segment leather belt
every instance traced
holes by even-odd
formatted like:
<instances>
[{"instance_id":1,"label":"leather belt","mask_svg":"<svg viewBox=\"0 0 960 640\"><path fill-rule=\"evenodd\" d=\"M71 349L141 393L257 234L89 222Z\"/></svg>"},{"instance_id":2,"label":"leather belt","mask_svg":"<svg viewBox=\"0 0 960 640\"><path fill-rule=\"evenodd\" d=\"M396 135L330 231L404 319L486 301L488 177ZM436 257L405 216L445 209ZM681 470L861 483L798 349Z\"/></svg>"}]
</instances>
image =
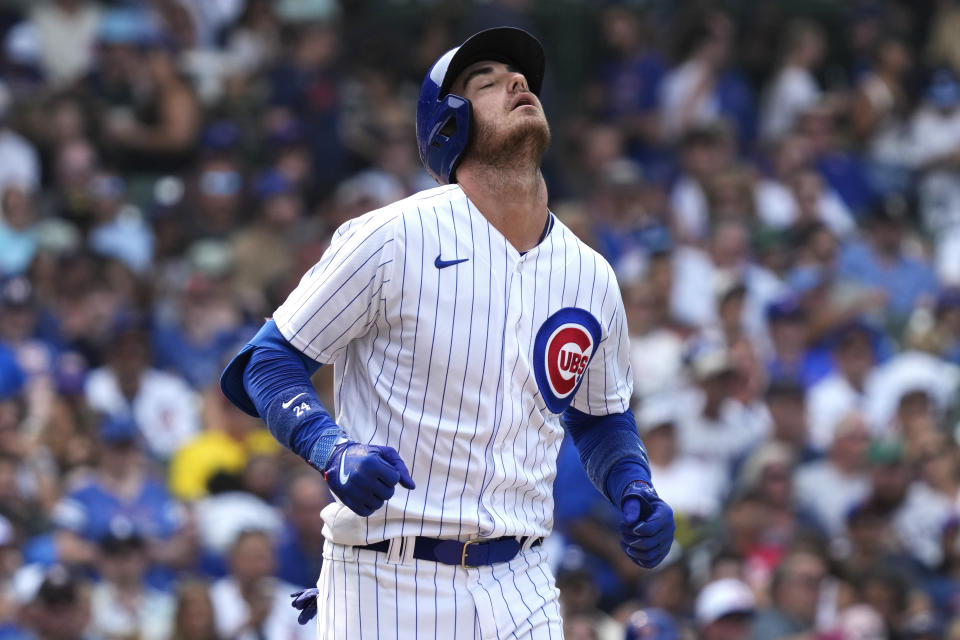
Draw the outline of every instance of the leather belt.
<instances>
[{"instance_id":1,"label":"leather belt","mask_svg":"<svg viewBox=\"0 0 960 640\"><path fill-rule=\"evenodd\" d=\"M466 568L490 565L511 560L516 556L529 538L519 539L513 535L492 539L480 539L462 542L456 540L415 537L413 558L432 561L450 565L456 565ZM370 550L384 553L388 550L390 541L385 540L363 546L356 546L355 549ZM543 538L536 538L530 546L534 547L542 543Z\"/></svg>"}]
</instances>

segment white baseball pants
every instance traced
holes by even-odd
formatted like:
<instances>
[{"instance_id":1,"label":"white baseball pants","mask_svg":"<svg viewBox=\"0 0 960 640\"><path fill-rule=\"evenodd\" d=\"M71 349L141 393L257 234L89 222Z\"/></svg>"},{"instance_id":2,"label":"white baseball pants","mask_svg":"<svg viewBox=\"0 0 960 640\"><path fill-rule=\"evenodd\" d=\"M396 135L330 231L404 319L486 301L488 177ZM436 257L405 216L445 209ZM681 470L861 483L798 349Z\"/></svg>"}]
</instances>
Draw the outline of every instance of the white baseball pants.
<instances>
[{"instance_id":1,"label":"white baseball pants","mask_svg":"<svg viewBox=\"0 0 960 640\"><path fill-rule=\"evenodd\" d=\"M387 553L338 545L327 541L324 548L324 563L318 583L318 636L320 640L368 639L467 640L497 640L511 638L538 640L561 640L563 635L557 590L542 547L522 550L512 561L474 568L465 568L412 558L413 538L393 540Z\"/></svg>"}]
</instances>

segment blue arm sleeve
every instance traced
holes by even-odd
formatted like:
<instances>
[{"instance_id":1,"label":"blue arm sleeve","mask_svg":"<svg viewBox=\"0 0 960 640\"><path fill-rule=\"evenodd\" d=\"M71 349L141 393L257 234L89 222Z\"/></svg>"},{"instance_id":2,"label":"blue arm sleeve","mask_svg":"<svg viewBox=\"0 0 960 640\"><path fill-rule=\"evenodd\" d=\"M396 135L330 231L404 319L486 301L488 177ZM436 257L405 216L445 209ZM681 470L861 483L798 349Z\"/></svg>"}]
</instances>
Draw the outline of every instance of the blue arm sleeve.
<instances>
[{"instance_id":1,"label":"blue arm sleeve","mask_svg":"<svg viewBox=\"0 0 960 640\"><path fill-rule=\"evenodd\" d=\"M621 495L631 482L640 481L651 484L649 463L645 449L638 434L635 419L631 411L603 416L592 416L570 407L562 415L563 422L579 452L581 463L594 486L619 508Z\"/></svg>"},{"instance_id":2,"label":"blue arm sleeve","mask_svg":"<svg viewBox=\"0 0 960 640\"><path fill-rule=\"evenodd\" d=\"M342 433L318 398L309 377L319 368L319 364L295 349L280 333L274 322L270 319L227 366L221 377L221 388L227 398L246 413L263 418L268 428L277 440L319 470L323 469L336 442Z\"/></svg>"}]
</instances>

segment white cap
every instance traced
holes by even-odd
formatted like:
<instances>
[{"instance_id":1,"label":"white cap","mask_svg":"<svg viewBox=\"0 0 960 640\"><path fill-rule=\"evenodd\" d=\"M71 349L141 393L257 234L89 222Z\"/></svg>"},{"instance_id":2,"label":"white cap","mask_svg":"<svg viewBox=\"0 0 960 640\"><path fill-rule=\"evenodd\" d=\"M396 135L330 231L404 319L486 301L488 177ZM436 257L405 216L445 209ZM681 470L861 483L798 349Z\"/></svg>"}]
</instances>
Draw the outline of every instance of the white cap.
<instances>
[{"instance_id":1,"label":"white cap","mask_svg":"<svg viewBox=\"0 0 960 640\"><path fill-rule=\"evenodd\" d=\"M677 415L676 405L677 401L675 394L665 393L661 393L648 396L640 400L636 413L637 426L640 433L644 434L659 426L673 423L676 419Z\"/></svg>"},{"instance_id":2,"label":"white cap","mask_svg":"<svg viewBox=\"0 0 960 640\"><path fill-rule=\"evenodd\" d=\"M695 607L696 621L702 628L727 615L738 613L752 613L755 608L755 601L753 593L746 584L736 578L725 578L710 583L703 587L696 600Z\"/></svg>"}]
</instances>

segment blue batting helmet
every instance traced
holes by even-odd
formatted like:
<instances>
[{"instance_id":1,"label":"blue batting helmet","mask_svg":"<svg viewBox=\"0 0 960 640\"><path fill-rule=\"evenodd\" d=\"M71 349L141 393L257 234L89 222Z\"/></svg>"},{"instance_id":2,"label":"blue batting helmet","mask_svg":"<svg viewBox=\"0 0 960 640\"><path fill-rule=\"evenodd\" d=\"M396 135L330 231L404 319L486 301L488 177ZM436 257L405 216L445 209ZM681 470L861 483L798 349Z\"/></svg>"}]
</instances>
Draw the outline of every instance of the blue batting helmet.
<instances>
[{"instance_id":1,"label":"blue batting helmet","mask_svg":"<svg viewBox=\"0 0 960 640\"><path fill-rule=\"evenodd\" d=\"M678 627L669 614L659 608L649 608L639 610L632 614L626 625L625 634L625 640L679 640L680 637Z\"/></svg>"},{"instance_id":2,"label":"blue batting helmet","mask_svg":"<svg viewBox=\"0 0 960 640\"><path fill-rule=\"evenodd\" d=\"M455 169L469 140L471 109L470 102L463 97L448 93L453 82L466 67L481 60L495 60L511 64L524 74L529 90L539 96L545 68L545 56L541 45L535 37L521 29L510 27L497 27L476 33L459 46L447 52L436 61L426 76L421 87L417 108L417 137L420 157L428 172L441 184L455 183Z\"/></svg>"}]
</instances>

